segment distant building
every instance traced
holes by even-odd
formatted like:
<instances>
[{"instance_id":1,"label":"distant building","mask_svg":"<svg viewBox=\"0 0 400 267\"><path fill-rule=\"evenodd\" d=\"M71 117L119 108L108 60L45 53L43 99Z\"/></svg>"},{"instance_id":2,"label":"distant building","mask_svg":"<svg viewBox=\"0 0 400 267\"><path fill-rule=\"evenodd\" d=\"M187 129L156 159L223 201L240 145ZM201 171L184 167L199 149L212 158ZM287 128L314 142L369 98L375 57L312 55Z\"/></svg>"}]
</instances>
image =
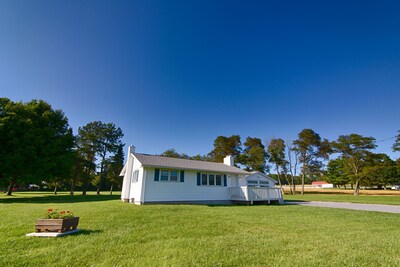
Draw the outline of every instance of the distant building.
<instances>
[{"instance_id":1,"label":"distant building","mask_svg":"<svg viewBox=\"0 0 400 267\"><path fill-rule=\"evenodd\" d=\"M316 181L312 182L312 187L315 188L333 188L333 184L329 183L325 181Z\"/></svg>"}]
</instances>

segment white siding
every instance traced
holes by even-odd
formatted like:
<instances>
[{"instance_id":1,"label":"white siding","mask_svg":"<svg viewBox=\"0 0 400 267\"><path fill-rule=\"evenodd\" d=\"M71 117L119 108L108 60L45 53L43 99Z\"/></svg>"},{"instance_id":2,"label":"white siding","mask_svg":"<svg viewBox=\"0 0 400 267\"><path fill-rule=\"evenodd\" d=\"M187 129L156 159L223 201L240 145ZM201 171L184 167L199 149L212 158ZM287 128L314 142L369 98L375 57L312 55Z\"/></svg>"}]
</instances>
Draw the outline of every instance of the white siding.
<instances>
[{"instance_id":1,"label":"white siding","mask_svg":"<svg viewBox=\"0 0 400 267\"><path fill-rule=\"evenodd\" d=\"M197 186L197 172L184 170L184 182L154 181L155 169L151 168L145 168L146 178L144 202L161 201L197 201L220 200L230 200L229 187L231 187L232 183L237 184L237 175L227 174L227 186Z\"/></svg>"},{"instance_id":2,"label":"white siding","mask_svg":"<svg viewBox=\"0 0 400 267\"><path fill-rule=\"evenodd\" d=\"M257 181L264 181L269 183L269 187L275 187L275 182L273 179L265 177L265 176L261 174L256 172L257 173L253 173L245 177L240 179L239 181L239 185L240 187L249 185L247 183L248 180Z\"/></svg>"},{"instance_id":3,"label":"white siding","mask_svg":"<svg viewBox=\"0 0 400 267\"><path fill-rule=\"evenodd\" d=\"M130 193L130 201L139 202L139 203L143 201L141 196L142 192L143 176L143 168L140 162L135 158L132 169L130 174L131 178ZM133 180L133 174L135 171L139 171L138 180L136 181Z\"/></svg>"}]
</instances>

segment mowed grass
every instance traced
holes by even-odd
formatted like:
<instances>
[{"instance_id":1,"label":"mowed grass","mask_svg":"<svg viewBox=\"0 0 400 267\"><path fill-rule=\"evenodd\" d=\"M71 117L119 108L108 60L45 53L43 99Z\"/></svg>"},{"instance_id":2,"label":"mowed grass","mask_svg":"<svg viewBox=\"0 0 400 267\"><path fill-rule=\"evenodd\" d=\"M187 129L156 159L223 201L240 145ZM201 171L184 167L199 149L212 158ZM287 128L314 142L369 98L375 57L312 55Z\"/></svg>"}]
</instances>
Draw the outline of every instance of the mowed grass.
<instances>
[{"instance_id":1,"label":"mowed grass","mask_svg":"<svg viewBox=\"0 0 400 267\"><path fill-rule=\"evenodd\" d=\"M396 205L400 205L400 195L361 195L357 196L345 194L331 194L333 193L325 194L321 193L315 194L311 193L307 193L303 195L298 194L294 195L291 195L287 193L284 196L285 201L322 201L345 202L359 203L376 204L383 204Z\"/></svg>"},{"instance_id":2,"label":"mowed grass","mask_svg":"<svg viewBox=\"0 0 400 267\"><path fill-rule=\"evenodd\" d=\"M17 193L12 197L0 196L0 266L7 266L256 266L400 266L400 229L399 224L400 214L395 214L285 205L257 206L160 205L137 206L121 202L118 196L96 195L82 196L52 195L41 193ZM25 237L25 234L33 231L36 218L41 217L49 207L72 210L81 218L79 228L84 229L80 234L57 238L41 238Z\"/></svg>"}]
</instances>

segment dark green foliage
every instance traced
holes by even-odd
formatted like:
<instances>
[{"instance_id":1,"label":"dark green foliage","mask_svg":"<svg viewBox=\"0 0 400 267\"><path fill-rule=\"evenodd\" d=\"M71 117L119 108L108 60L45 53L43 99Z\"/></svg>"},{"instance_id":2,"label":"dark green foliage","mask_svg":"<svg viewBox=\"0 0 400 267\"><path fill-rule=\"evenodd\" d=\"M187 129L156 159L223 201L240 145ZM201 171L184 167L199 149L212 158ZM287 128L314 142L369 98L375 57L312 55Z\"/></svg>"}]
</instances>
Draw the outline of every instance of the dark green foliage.
<instances>
[{"instance_id":1,"label":"dark green foliage","mask_svg":"<svg viewBox=\"0 0 400 267\"><path fill-rule=\"evenodd\" d=\"M367 165L367 157L371 154L370 150L374 149L376 146L375 142L375 138L371 137L366 137L356 134L351 134L349 135L341 135L333 145L336 152L341 154L342 159L346 161L346 167L351 175L352 182L355 184L355 189L354 194L358 196L362 169Z\"/></svg>"},{"instance_id":2,"label":"dark green foliage","mask_svg":"<svg viewBox=\"0 0 400 267\"><path fill-rule=\"evenodd\" d=\"M226 156L230 155L234 157L235 162L237 162L237 159L241 153L241 143L240 136L238 135L233 135L229 137L221 136L219 136L215 139L214 144L214 148L209 154L210 161L211 160L217 162L223 162L223 160Z\"/></svg>"},{"instance_id":3,"label":"dark green foliage","mask_svg":"<svg viewBox=\"0 0 400 267\"><path fill-rule=\"evenodd\" d=\"M160 155L162 156L176 158L181 158L181 156L178 152L177 153L175 149L171 148L172 149L169 149L165 151Z\"/></svg>"},{"instance_id":4,"label":"dark green foliage","mask_svg":"<svg viewBox=\"0 0 400 267\"><path fill-rule=\"evenodd\" d=\"M105 180L105 166L107 159L107 155L116 153L119 148L122 144L121 139L123 136L122 130L113 123L104 123L100 121L94 121L84 126L79 128L78 133L78 145L79 149L82 149L82 153L84 154L86 159L94 163L96 162L96 156L98 156L100 161L100 169L97 183L97 194L99 194Z\"/></svg>"},{"instance_id":5,"label":"dark green foliage","mask_svg":"<svg viewBox=\"0 0 400 267\"><path fill-rule=\"evenodd\" d=\"M281 184L281 172L283 172L286 176L287 170L287 162L285 159L285 147L286 149L285 143L283 139L277 138L279 139L272 139L269 144L268 147L269 158L269 162L274 164L277 172L277 180L279 184L280 186Z\"/></svg>"},{"instance_id":6,"label":"dark green foliage","mask_svg":"<svg viewBox=\"0 0 400 267\"><path fill-rule=\"evenodd\" d=\"M123 145L121 144L118 148L116 152L107 162L107 180L110 184L110 194L112 194L114 184L120 187L122 186L122 179L119 175L124 165L124 160Z\"/></svg>"},{"instance_id":7,"label":"dark green foliage","mask_svg":"<svg viewBox=\"0 0 400 267\"><path fill-rule=\"evenodd\" d=\"M302 189L301 193L304 194L304 188L305 178L306 174L315 174L319 172L322 173L322 168L323 164L320 160L321 158L326 159L328 158L331 151L329 141L325 139L322 142L319 135L311 129L303 129L298 135L298 139L293 142L293 150L297 153L299 157L299 161L302 165Z\"/></svg>"},{"instance_id":8,"label":"dark green foliage","mask_svg":"<svg viewBox=\"0 0 400 267\"><path fill-rule=\"evenodd\" d=\"M326 178L327 182L337 185L345 185L349 183L350 177L350 176L346 170L346 161L341 158L337 158L328 162L327 169Z\"/></svg>"},{"instance_id":9,"label":"dark green foliage","mask_svg":"<svg viewBox=\"0 0 400 267\"><path fill-rule=\"evenodd\" d=\"M49 182L53 179L57 179L69 177L72 163L72 152L73 140L72 129L69 128L67 119L61 110L53 110L49 104L41 100L33 100L27 103L17 102L13 102L6 98L0 98L0 178L9 180L9 190L18 183L39 183L43 181ZM11 190L7 193L11 195Z\"/></svg>"},{"instance_id":10,"label":"dark green foliage","mask_svg":"<svg viewBox=\"0 0 400 267\"><path fill-rule=\"evenodd\" d=\"M240 164L244 165L247 171L258 171L264 173L269 170L266 163L268 156L267 152L265 151L265 147L262 143L261 139L257 138L247 137L244 145L245 147L242 154L239 156L239 160Z\"/></svg>"},{"instance_id":11,"label":"dark green foliage","mask_svg":"<svg viewBox=\"0 0 400 267\"><path fill-rule=\"evenodd\" d=\"M366 166L362 169L360 184L365 185L371 186L375 185L386 188L386 185L391 184L397 184L399 181L399 173L395 161L391 160L386 154L376 154L370 153L366 160Z\"/></svg>"},{"instance_id":12,"label":"dark green foliage","mask_svg":"<svg viewBox=\"0 0 400 267\"><path fill-rule=\"evenodd\" d=\"M393 147L393 151L400 151L400 130L399 130L397 136L396 134L395 144L394 142L392 149Z\"/></svg>"}]
</instances>

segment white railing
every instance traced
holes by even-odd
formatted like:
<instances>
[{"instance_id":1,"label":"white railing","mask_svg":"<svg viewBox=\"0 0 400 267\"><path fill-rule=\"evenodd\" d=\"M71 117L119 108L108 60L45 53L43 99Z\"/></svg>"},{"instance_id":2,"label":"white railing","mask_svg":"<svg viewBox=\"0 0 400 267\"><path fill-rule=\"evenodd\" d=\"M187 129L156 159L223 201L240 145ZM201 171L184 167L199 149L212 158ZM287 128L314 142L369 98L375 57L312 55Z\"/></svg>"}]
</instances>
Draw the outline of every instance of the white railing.
<instances>
[{"instance_id":1,"label":"white railing","mask_svg":"<svg viewBox=\"0 0 400 267\"><path fill-rule=\"evenodd\" d=\"M232 200L241 201L249 201L253 204L253 201L268 201L269 204L271 200L274 201L279 201L282 205L283 201L282 191L278 188L256 187L233 187L228 189L230 189L230 195Z\"/></svg>"}]
</instances>

